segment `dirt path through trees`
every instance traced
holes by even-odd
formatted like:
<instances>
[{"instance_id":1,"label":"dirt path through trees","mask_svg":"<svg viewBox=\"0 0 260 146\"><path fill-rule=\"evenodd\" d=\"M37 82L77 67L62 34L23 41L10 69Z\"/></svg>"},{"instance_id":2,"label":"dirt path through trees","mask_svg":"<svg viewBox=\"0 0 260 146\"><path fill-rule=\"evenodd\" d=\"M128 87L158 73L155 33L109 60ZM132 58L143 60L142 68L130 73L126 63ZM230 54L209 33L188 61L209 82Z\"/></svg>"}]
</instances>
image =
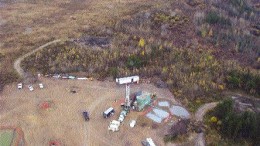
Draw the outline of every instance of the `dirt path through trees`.
<instances>
[{"instance_id":1,"label":"dirt path through trees","mask_svg":"<svg viewBox=\"0 0 260 146\"><path fill-rule=\"evenodd\" d=\"M199 108L195 114L195 119L197 122L202 121L203 121L203 118L207 111L208 111L214 108L219 103L217 102L211 102L213 103L209 103L205 104ZM199 133L196 138L195 141L195 146L205 146L206 144L205 140L204 133Z\"/></svg>"},{"instance_id":2,"label":"dirt path through trees","mask_svg":"<svg viewBox=\"0 0 260 146\"><path fill-rule=\"evenodd\" d=\"M52 44L60 42L62 40L57 39L57 40L52 41L45 44L39 47L34 50L31 50L33 51L26 53L28 54L25 54L22 56L16 59L16 61L14 63L14 69L16 70L20 77L24 78L25 76L25 72L22 68L21 66L21 62L26 58L38 51L39 51Z\"/></svg>"}]
</instances>

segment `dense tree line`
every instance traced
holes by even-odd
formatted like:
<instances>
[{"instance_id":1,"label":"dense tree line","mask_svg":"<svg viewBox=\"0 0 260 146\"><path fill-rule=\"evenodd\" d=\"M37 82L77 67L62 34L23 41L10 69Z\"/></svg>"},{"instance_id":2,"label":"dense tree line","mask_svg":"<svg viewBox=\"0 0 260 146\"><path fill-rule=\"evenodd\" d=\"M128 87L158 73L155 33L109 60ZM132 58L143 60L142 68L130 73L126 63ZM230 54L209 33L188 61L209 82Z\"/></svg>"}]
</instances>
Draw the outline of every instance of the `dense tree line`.
<instances>
[{"instance_id":1,"label":"dense tree line","mask_svg":"<svg viewBox=\"0 0 260 146\"><path fill-rule=\"evenodd\" d=\"M233 70L229 72L226 79L226 82L229 88L234 89L240 89L246 91L248 93L256 95L260 95L260 78L259 74L254 74L248 70L246 71Z\"/></svg>"},{"instance_id":2,"label":"dense tree line","mask_svg":"<svg viewBox=\"0 0 260 146\"><path fill-rule=\"evenodd\" d=\"M239 141L239 140L243 139L249 142L253 145L259 145L260 143L260 114L248 111L245 111L240 113L235 110L234 105L234 101L230 99L226 100L225 100L219 104L217 106L210 114L212 116L216 117L217 121L212 122L212 127L216 128L219 132L223 138L231 139L235 141Z\"/></svg>"}]
</instances>

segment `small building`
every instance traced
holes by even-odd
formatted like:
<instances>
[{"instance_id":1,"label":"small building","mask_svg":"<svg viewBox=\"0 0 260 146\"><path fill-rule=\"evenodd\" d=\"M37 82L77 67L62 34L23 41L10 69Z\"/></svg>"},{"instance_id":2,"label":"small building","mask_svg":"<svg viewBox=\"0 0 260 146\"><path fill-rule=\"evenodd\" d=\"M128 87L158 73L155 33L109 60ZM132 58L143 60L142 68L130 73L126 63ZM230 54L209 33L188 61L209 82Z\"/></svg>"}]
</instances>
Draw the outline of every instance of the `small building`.
<instances>
[{"instance_id":1,"label":"small building","mask_svg":"<svg viewBox=\"0 0 260 146\"><path fill-rule=\"evenodd\" d=\"M150 104L151 102L151 94L147 92L143 91L140 91L136 93L136 99L135 104L136 108L134 108L138 111L139 111L143 110L145 106Z\"/></svg>"}]
</instances>

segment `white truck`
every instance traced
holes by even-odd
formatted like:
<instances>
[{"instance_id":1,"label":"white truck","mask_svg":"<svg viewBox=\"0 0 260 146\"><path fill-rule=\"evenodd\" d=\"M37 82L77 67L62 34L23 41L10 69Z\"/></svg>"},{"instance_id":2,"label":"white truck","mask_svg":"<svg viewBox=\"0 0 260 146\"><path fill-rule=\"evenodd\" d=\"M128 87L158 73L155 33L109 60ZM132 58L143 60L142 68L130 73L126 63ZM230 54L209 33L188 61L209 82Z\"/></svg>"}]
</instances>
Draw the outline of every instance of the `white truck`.
<instances>
[{"instance_id":1,"label":"white truck","mask_svg":"<svg viewBox=\"0 0 260 146\"><path fill-rule=\"evenodd\" d=\"M43 89L44 88L43 83L39 83L40 90L41 89Z\"/></svg>"},{"instance_id":2,"label":"white truck","mask_svg":"<svg viewBox=\"0 0 260 146\"><path fill-rule=\"evenodd\" d=\"M115 120L113 120L112 122L111 120L109 127L108 125L108 130L110 130L114 132L119 131L120 122Z\"/></svg>"},{"instance_id":3,"label":"white truck","mask_svg":"<svg viewBox=\"0 0 260 146\"><path fill-rule=\"evenodd\" d=\"M152 139L153 138L146 138L145 140L141 142L143 146L156 146Z\"/></svg>"},{"instance_id":4,"label":"white truck","mask_svg":"<svg viewBox=\"0 0 260 146\"><path fill-rule=\"evenodd\" d=\"M17 86L18 89L22 89L23 88L23 84L21 83L20 82Z\"/></svg>"},{"instance_id":5,"label":"white truck","mask_svg":"<svg viewBox=\"0 0 260 146\"><path fill-rule=\"evenodd\" d=\"M132 128L136 125L136 120L131 120L129 126L130 124L131 129Z\"/></svg>"},{"instance_id":6,"label":"white truck","mask_svg":"<svg viewBox=\"0 0 260 146\"><path fill-rule=\"evenodd\" d=\"M34 89L32 85L28 85L29 90L31 91L35 90Z\"/></svg>"},{"instance_id":7,"label":"white truck","mask_svg":"<svg viewBox=\"0 0 260 146\"><path fill-rule=\"evenodd\" d=\"M119 118L118 119L119 122L122 123L124 119L124 116L120 114Z\"/></svg>"}]
</instances>

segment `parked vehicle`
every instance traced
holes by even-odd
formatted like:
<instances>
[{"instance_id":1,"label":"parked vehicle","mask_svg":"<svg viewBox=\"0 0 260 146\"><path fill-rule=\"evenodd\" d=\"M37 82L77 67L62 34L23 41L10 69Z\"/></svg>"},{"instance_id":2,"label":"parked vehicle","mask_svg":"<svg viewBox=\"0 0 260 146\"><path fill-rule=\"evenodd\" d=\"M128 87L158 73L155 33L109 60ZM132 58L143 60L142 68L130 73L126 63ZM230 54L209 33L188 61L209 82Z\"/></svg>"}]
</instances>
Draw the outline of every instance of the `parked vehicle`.
<instances>
[{"instance_id":1,"label":"parked vehicle","mask_svg":"<svg viewBox=\"0 0 260 146\"><path fill-rule=\"evenodd\" d=\"M124 116L120 114L118 121L121 123L122 123L125 117Z\"/></svg>"},{"instance_id":2,"label":"parked vehicle","mask_svg":"<svg viewBox=\"0 0 260 146\"><path fill-rule=\"evenodd\" d=\"M117 131L119 131L120 122L115 120L113 120L112 122L111 120L109 127L108 125L108 130L110 130L114 132Z\"/></svg>"},{"instance_id":3,"label":"parked vehicle","mask_svg":"<svg viewBox=\"0 0 260 146\"><path fill-rule=\"evenodd\" d=\"M71 75L67 78L72 79L76 79L76 77L75 76L71 76Z\"/></svg>"},{"instance_id":4,"label":"parked vehicle","mask_svg":"<svg viewBox=\"0 0 260 146\"><path fill-rule=\"evenodd\" d=\"M156 146L151 138L146 138L146 140L142 141L141 142L143 146Z\"/></svg>"},{"instance_id":5,"label":"parked vehicle","mask_svg":"<svg viewBox=\"0 0 260 146\"><path fill-rule=\"evenodd\" d=\"M128 112L127 110L122 110L119 116L118 121L120 121L122 123L126 116Z\"/></svg>"},{"instance_id":6,"label":"parked vehicle","mask_svg":"<svg viewBox=\"0 0 260 146\"><path fill-rule=\"evenodd\" d=\"M136 124L136 120L131 120L130 123L130 127L133 128Z\"/></svg>"},{"instance_id":7,"label":"parked vehicle","mask_svg":"<svg viewBox=\"0 0 260 146\"><path fill-rule=\"evenodd\" d=\"M69 79L69 75L62 75L61 78L64 79Z\"/></svg>"},{"instance_id":8,"label":"parked vehicle","mask_svg":"<svg viewBox=\"0 0 260 146\"><path fill-rule=\"evenodd\" d=\"M85 120L85 121L89 121L90 117L89 119L89 115L87 111L85 111L83 112L83 116Z\"/></svg>"},{"instance_id":9,"label":"parked vehicle","mask_svg":"<svg viewBox=\"0 0 260 146\"><path fill-rule=\"evenodd\" d=\"M30 91L33 91L34 89L32 85L29 85L28 87Z\"/></svg>"},{"instance_id":10,"label":"parked vehicle","mask_svg":"<svg viewBox=\"0 0 260 146\"><path fill-rule=\"evenodd\" d=\"M54 78L58 79L59 78L62 76L59 74L54 74L53 77Z\"/></svg>"},{"instance_id":11,"label":"parked vehicle","mask_svg":"<svg viewBox=\"0 0 260 146\"><path fill-rule=\"evenodd\" d=\"M43 89L44 87L42 83L39 84L40 89Z\"/></svg>"},{"instance_id":12,"label":"parked vehicle","mask_svg":"<svg viewBox=\"0 0 260 146\"><path fill-rule=\"evenodd\" d=\"M128 112L129 111L124 110L122 111L121 111L120 115L126 116Z\"/></svg>"},{"instance_id":13,"label":"parked vehicle","mask_svg":"<svg viewBox=\"0 0 260 146\"><path fill-rule=\"evenodd\" d=\"M109 108L104 112L103 113L103 117L106 118L110 117L111 116L115 113L115 110L111 107Z\"/></svg>"},{"instance_id":14,"label":"parked vehicle","mask_svg":"<svg viewBox=\"0 0 260 146\"><path fill-rule=\"evenodd\" d=\"M17 86L18 89L22 89L23 86L22 83L19 83Z\"/></svg>"}]
</instances>

